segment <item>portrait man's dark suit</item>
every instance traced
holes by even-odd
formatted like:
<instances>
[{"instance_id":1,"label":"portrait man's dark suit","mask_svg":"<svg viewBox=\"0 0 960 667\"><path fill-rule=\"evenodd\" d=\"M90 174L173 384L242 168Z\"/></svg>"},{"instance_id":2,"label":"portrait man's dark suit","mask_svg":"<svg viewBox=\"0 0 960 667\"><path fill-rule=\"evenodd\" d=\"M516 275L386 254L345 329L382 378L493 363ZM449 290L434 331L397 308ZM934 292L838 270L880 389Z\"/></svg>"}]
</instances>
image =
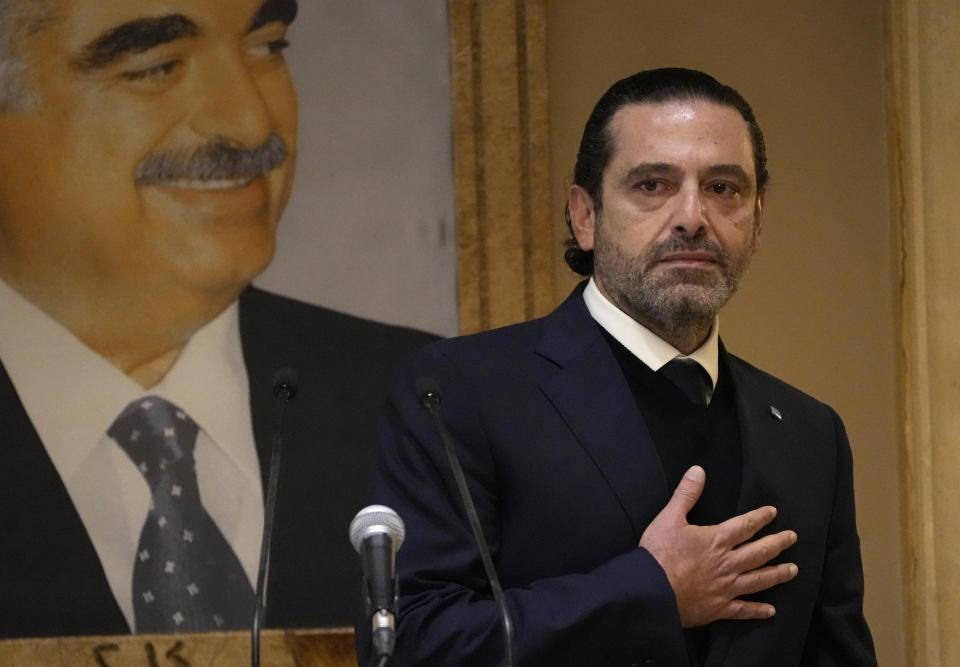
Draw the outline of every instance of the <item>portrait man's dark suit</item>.
<instances>
[{"instance_id":1,"label":"portrait man's dark suit","mask_svg":"<svg viewBox=\"0 0 960 667\"><path fill-rule=\"evenodd\" d=\"M272 394L274 373L285 366L296 370L300 377L298 393L284 415L280 484L268 587L267 625L275 627L342 626L352 624L360 598L354 572L358 570L357 558L347 538L347 524L363 503L367 472L373 460L376 424L391 368L414 346L434 338L420 332L381 324L305 304L250 288L240 298L241 337L249 376L251 405L264 489L272 440L277 428L279 404ZM100 562L64 487L4 372L0 378L0 399L6 458L0 470L0 518L7 546L0 554L0 586L5 601L0 616L0 636L56 636L125 633L129 630L104 577Z\"/></svg>"},{"instance_id":2,"label":"portrait man's dark suit","mask_svg":"<svg viewBox=\"0 0 960 667\"><path fill-rule=\"evenodd\" d=\"M403 664L457 664L457 656L470 655L475 664L497 664L503 648L496 608L475 592L486 588L482 566L472 541L444 454L415 386L418 378L433 377L441 387L443 418L455 437L518 629L514 653L519 665L626 665L641 655L659 665L686 665L686 648L668 582L649 554L635 548L644 529L669 499L670 492L652 440L615 356L584 305L579 287L558 310L543 320L426 346L404 369L394 389L386 425L391 441L406 443L402 449L385 449L373 498L396 509L405 520L408 534L400 555ZM869 636L861 612L863 582L853 514L851 457L843 427L832 409L735 357L721 353L736 398L744 460L739 512L767 503L778 507L778 517L764 532L791 527L801 539L785 556L800 567L797 578L757 596L776 605L777 614L770 620L730 621L711 627L711 650L703 665L770 665L770 655L780 656L781 665L865 664Z\"/></svg>"}]
</instances>

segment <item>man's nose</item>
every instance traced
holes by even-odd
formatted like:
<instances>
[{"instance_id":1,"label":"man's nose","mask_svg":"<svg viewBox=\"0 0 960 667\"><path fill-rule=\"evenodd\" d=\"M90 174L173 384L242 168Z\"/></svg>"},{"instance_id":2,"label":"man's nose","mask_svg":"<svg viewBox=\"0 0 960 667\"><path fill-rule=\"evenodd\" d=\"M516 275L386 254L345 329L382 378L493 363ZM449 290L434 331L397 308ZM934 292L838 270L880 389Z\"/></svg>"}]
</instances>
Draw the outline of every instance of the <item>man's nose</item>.
<instances>
[{"instance_id":1,"label":"man's nose","mask_svg":"<svg viewBox=\"0 0 960 667\"><path fill-rule=\"evenodd\" d=\"M672 217L671 224L674 233L685 236L695 236L703 232L707 224L707 216L701 191L698 185L689 184L682 187L677 195L677 205Z\"/></svg>"},{"instance_id":2,"label":"man's nose","mask_svg":"<svg viewBox=\"0 0 960 667\"><path fill-rule=\"evenodd\" d=\"M240 58L220 58L209 70L199 83L201 90L197 91L197 103L191 122L194 131L203 138L222 137L244 148L251 148L262 145L269 137L275 128L264 94L254 77Z\"/></svg>"}]
</instances>

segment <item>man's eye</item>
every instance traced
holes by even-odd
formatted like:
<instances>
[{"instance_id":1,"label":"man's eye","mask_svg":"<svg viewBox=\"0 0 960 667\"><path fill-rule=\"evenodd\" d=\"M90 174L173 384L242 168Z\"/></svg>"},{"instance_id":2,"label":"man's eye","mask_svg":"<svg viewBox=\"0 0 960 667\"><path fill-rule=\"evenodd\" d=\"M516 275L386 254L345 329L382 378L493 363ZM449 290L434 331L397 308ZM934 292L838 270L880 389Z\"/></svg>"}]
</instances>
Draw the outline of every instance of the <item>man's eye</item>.
<instances>
[{"instance_id":1,"label":"man's eye","mask_svg":"<svg viewBox=\"0 0 960 667\"><path fill-rule=\"evenodd\" d=\"M277 53L282 51L289 47L291 43L286 39L282 38L280 39L273 40L267 45L271 53Z\"/></svg>"},{"instance_id":2,"label":"man's eye","mask_svg":"<svg viewBox=\"0 0 960 667\"><path fill-rule=\"evenodd\" d=\"M122 73L123 78L132 81L138 81L150 78L160 78L171 75L180 65L180 61L174 60L141 69L126 72Z\"/></svg>"},{"instance_id":3,"label":"man's eye","mask_svg":"<svg viewBox=\"0 0 960 667\"><path fill-rule=\"evenodd\" d=\"M732 196L737 194L737 190L729 184L725 183L715 183L710 186L710 190L715 194L723 196Z\"/></svg>"},{"instance_id":4,"label":"man's eye","mask_svg":"<svg viewBox=\"0 0 960 667\"><path fill-rule=\"evenodd\" d=\"M280 53L291 45L288 40L283 38L279 38L251 48L251 53L258 56L266 56Z\"/></svg>"},{"instance_id":5,"label":"man's eye","mask_svg":"<svg viewBox=\"0 0 960 667\"><path fill-rule=\"evenodd\" d=\"M646 192L655 192L659 189L661 189L661 183L657 181L642 181L636 184L636 188L642 190Z\"/></svg>"}]
</instances>

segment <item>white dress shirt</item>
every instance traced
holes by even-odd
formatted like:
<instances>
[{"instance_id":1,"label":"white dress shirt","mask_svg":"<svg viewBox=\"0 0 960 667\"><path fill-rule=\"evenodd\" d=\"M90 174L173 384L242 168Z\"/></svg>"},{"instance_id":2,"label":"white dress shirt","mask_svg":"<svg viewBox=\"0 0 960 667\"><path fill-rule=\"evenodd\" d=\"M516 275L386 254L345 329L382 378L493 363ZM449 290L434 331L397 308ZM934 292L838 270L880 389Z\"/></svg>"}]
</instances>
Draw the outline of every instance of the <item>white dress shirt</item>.
<instances>
[{"instance_id":1,"label":"white dress shirt","mask_svg":"<svg viewBox=\"0 0 960 667\"><path fill-rule=\"evenodd\" d=\"M78 512L102 564L106 578L130 628L134 629L132 586L134 561L141 530L151 501L150 486L126 454L105 432L128 403L148 395L159 395L186 411L200 427L195 453L201 502L235 551L251 584L255 586L263 524L263 492L252 428L247 375L240 342L238 306L236 302L192 336L173 367L159 383L146 390L70 333L67 329L0 280L0 357L20 398Z\"/></svg>"},{"instance_id":2,"label":"white dress shirt","mask_svg":"<svg viewBox=\"0 0 960 667\"><path fill-rule=\"evenodd\" d=\"M716 386L719 370L719 318L715 317L711 330L705 342L689 355L684 355L669 343L662 339L621 310L601 293L592 276L582 295L592 318L614 338L641 361L655 372L674 358L689 358L695 361L706 370L711 379L712 387L708 401L712 398L712 392Z\"/></svg>"}]
</instances>

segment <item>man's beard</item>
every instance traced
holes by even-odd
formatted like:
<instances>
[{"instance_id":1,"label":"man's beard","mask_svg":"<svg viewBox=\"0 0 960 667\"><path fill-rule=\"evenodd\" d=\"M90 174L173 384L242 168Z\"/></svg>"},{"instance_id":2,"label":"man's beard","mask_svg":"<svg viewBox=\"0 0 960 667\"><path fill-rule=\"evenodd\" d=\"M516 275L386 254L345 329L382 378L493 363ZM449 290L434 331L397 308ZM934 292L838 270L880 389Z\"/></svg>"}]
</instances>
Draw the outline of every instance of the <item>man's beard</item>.
<instances>
[{"instance_id":1,"label":"man's beard","mask_svg":"<svg viewBox=\"0 0 960 667\"><path fill-rule=\"evenodd\" d=\"M708 329L717 313L735 293L757 247L757 234L753 233L749 244L738 256L732 256L718 243L703 236L692 238L674 237L655 243L638 256L630 256L609 240L603 231L602 220L598 220L594 251L594 272L614 303L627 314L668 340L679 338L698 329ZM688 268L668 268L658 263L664 258L676 252L703 251L712 253L719 271Z\"/></svg>"}]
</instances>

